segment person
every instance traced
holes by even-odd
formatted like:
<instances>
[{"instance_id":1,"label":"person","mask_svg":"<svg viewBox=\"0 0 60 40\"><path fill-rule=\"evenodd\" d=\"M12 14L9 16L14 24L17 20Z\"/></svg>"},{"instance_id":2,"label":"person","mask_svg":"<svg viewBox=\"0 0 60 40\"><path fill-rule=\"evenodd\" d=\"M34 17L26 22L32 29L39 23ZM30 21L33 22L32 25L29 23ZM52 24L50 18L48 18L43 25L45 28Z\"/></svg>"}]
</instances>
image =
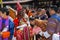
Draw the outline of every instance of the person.
<instances>
[{"instance_id":1,"label":"person","mask_svg":"<svg viewBox=\"0 0 60 40\"><path fill-rule=\"evenodd\" d=\"M1 28L0 26L1 30L0 28L1 32L0 31L1 35L0 33L1 36L1 39L0 40L9 40L9 34L10 36L9 27L9 20L8 16L9 14L7 9L3 8L1 9L2 13L1 15L2 19L0 23L1 23ZM5 34L6 35L3 34L4 32ZM7 37L4 37L5 36Z\"/></svg>"},{"instance_id":2,"label":"person","mask_svg":"<svg viewBox=\"0 0 60 40\"><path fill-rule=\"evenodd\" d=\"M28 12L28 16L31 17L33 16L32 11L33 10L29 10Z\"/></svg>"},{"instance_id":3,"label":"person","mask_svg":"<svg viewBox=\"0 0 60 40\"><path fill-rule=\"evenodd\" d=\"M27 26L28 24L27 24L27 19L24 16L26 15L24 13L23 10L21 10L19 11L17 16L16 19L14 19L14 24L15 24L15 33L16 35L15 35L17 40L23 40L24 39L28 40L28 37L27 37L28 35L27 36L25 34L23 35L23 33L25 33L28 34L28 29ZM25 31L27 31L27 33ZM19 37L18 35L20 35ZM23 32L24 31L24 32Z\"/></svg>"},{"instance_id":4,"label":"person","mask_svg":"<svg viewBox=\"0 0 60 40\"><path fill-rule=\"evenodd\" d=\"M49 18L48 17L46 13L46 10L45 9L41 9L40 16L41 20L45 20Z\"/></svg>"},{"instance_id":5,"label":"person","mask_svg":"<svg viewBox=\"0 0 60 40\"><path fill-rule=\"evenodd\" d=\"M47 15L49 19L50 18L49 9L47 7L46 12Z\"/></svg>"},{"instance_id":6,"label":"person","mask_svg":"<svg viewBox=\"0 0 60 40\"><path fill-rule=\"evenodd\" d=\"M44 9L40 9L42 8L38 9L38 11L36 17L37 18L43 20L49 19L48 18L48 17L46 13L46 10Z\"/></svg>"},{"instance_id":7,"label":"person","mask_svg":"<svg viewBox=\"0 0 60 40\"><path fill-rule=\"evenodd\" d=\"M50 8L49 8L49 13L50 13L51 17L48 19L48 23L47 23L47 31L48 31L48 33L50 33L51 34L51 37L49 38L49 40L54 40L52 39L52 36L54 36L54 34L58 34L59 35L58 33L60 32L60 27L59 26L60 25L60 16L57 15L57 11L58 11L58 9L57 6L50 6ZM56 38L57 36L55 36ZM54 37L53 38L55 39ZM57 39L57 38L56 39Z\"/></svg>"},{"instance_id":8,"label":"person","mask_svg":"<svg viewBox=\"0 0 60 40\"><path fill-rule=\"evenodd\" d=\"M60 20L60 19L58 15L57 14L58 8L55 6L56 7L52 6L50 8L49 14L50 12L51 17L49 18L54 18L58 20L59 22Z\"/></svg>"},{"instance_id":9,"label":"person","mask_svg":"<svg viewBox=\"0 0 60 40\"><path fill-rule=\"evenodd\" d=\"M33 34L34 22L34 18L29 18L31 28L30 26L29 30L30 28L30 40L33 40L33 35L35 34Z\"/></svg>"},{"instance_id":10,"label":"person","mask_svg":"<svg viewBox=\"0 0 60 40\"><path fill-rule=\"evenodd\" d=\"M24 17L27 21L28 26L30 26L29 18L26 12L26 9L23 9L24 15Z\"/></svg>"},{"instance_id":11,"label":"person","mask_svg":"<svg viewBox=\"0 0 60 40\"><path fill-rule=\"evenodd\" d=\"M38 30L39 32L38 32L39 35L36 36L39 38L37 40L41 39L40 40L46 40L47 37L46 37L46 34L45 33L47 33L46 29L47 21L46 20L35 19L35 25L39 26L41 28L41 30ZM48 34L47 36L49 36ZM37 31L36 31L37 32ZM46 38L45 37L46 37Z\"/></svg>"},{"instance_id":12,"label":"person","mask_svg":"<svg viewBox=\"0 0 60 40\"><path fill-rule=\"evenodd\" d=\"M9 13L8 9L4 7L3 9L2 7L2 16L1 14L2 18L2 25L6 25L1 27L3 27L2 30L3 28L2 33L5 32L8 33L9 31L9 34L5 34L8 36L9 35L11 36L7 37L4 39L2 40L12 40L13 35L14 31L14 24L9 18ZM6 26L6 27L5 28L5 26ZM2 35L3 35L4 34L2 34Z\"/></svg>"},{"instance_id":13,"label":"person","mask_svg":"<svg viewBox=\"0 0 60 40\"><path fill-rule=\"evenodd\" d=\"M14 13L9 11L12 11L14 10L15 12L15 10L10 7L11 6L6 6L6 8L9 12L9 14L8 19L9 17L9 26L10 36L10 40L12 40L14 32L14 24L13 20L14 16L13 18L14 14L12 17L11 14ZM10 10L10 9L11 9L11 10Z\"/></svg>"},{"instance_id":14,"label":"person","mask_svg":"<svg viewBox=\"0 0 60 40\"><path fill-rule=\"evenodd\" d=\"M1 33L1 31L2 27L1 29L2 25L2 20L1 13L2 15L2 10L1 9L3 8L0 8L0 40L2 40Z\"/></svg>"},{"instance_id":15,"label":"person","mask_svg":"<svg viewBox=\"0 0 60 40\"><path fill-rule=\"evenodd\" d=\"M35 18L40 19L41 19L39 13L40 15L41 9L40 7L38 10Z\"/></svg>"},{"instance_id":16,"label":"person","mask_svg":"<svg viewBox=\"0 0 60 40\"><path fill-rule=\"evenodd\" d=\"M41 35L40 37L39 33L41 30L41 28L39 26L35 25L34 26L33 31L33 35L36 35L36 40L40 40L40 39Z\"/></svg>"}]
</instances>

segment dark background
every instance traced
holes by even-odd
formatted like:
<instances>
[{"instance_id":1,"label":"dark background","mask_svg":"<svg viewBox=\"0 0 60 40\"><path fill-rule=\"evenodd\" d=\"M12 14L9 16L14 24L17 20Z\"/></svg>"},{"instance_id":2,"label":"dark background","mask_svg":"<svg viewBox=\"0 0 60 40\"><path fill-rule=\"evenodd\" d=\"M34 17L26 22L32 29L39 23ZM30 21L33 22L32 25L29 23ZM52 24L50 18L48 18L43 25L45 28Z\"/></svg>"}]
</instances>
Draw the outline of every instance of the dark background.
<instances>
[{"instance_id":1,"label":"dark background","mask_svg":"<svg viewBox=\"0 0 60 40\"><path fill-rule=\"evenodd\" d=\"M26 5L30 7L37 8L41 8L39 7L43 8L47 8L47 6L52 5L58 5L56 6L60 7L60 0L33 0L33 1L21 3L20 4L24 6L24 4L26 8ZM6 5L8 5L15 9L16 5L16 3L8 3L8 4L4 4L4 8ZM14 1L12 0L2 0L5 1ZM46 3L47 4L44 3L45 1ZM1 8L1 4L0 6ZM58 1L58 2L57 3L57 1ZM48 2L50 3L47 3ZM52 3L51 4L51 2L52 2Z\"/></svg>"}]
</instances>

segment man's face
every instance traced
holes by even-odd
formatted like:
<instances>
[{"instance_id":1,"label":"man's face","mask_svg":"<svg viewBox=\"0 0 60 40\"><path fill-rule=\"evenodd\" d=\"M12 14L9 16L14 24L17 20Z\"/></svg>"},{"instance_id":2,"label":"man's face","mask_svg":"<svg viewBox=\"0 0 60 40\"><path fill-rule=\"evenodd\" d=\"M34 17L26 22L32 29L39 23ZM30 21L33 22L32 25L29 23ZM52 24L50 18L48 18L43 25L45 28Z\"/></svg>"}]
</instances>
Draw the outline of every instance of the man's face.
<instances>
[{"instance_id":1,"label":"man's face","mask_svg":"<svg viewBox=\"0 0 60 40\"><path fill-rule=\"evenodd\" d=\"M46 10L42 9L44 10L41 10L41 13L44 14L46 13Z\"/></svg>"},{"instance_id":2,"label":"man's face","mask_svg":"<svg viewBox=\"0 0 60 40\"><path fill-rule=\"evenodd\" d=\"M0 16L2 16L2 12L0 10Z\"/></svg>"},{"instance_id":3,"label":"man's face","mask_svg":"<svg viewBox=\"0 0 60 40\"><path fill-rule=\"evenodd\" d=\"M49 9L50 16L51 15L53 15L55 11L53 9Z\"/></svg>"},{"instance_id":4,"label":"man's face","mask_svg":"<svg viewBox=\"0 0 60 40\"><path fill-rule=\"evenodd\" d=\"M30 24L34 25L35 23L34 19L33 21L30 21Z\"/></svg>"},{"instance_id":5,"label":"man's face","mask_svg":"<svg viewBox=\"0 0 60 40\"><path fill-rule=\"evenodd\" d=\"M4 18L6 17L6 12L5 12L1 15L3 19Z\"/></svg>"}]
</instances>

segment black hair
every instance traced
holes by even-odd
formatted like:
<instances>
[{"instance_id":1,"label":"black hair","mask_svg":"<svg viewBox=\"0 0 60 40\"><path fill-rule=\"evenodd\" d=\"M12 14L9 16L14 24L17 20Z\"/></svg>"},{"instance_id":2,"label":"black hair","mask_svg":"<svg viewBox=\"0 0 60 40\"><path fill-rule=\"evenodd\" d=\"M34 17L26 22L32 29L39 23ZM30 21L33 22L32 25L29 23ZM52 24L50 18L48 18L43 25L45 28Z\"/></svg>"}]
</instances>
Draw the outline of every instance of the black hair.
<instances>
[{"instance_id":1,"label":"black hair","mask_svg":"<svg viewBox=\"0 0 60 40\"><path fill-rule=\"evenodd\" d=\"M35 11L33 10L30 12L35 13Z\"/></svg>"},{"instance_id":2,"label":"black hair","mask_svg":"<svg viewBox=\"0 0 60 40\"><path fill-rule=\"evenodd\" d=\"M36 19L34 17L30 17L29 20L32 21Z\"/></svg>"},{"instance_id":3,"label":"black hair","mask_svg":"<svg viewBox=\"0 0 60 40\"><path fill-rule=\"evenodd\" d=\"M1 9L3 15L4 13L5 11L7 16L8 14L9 16L9 10L5 7Z\"/></svg>"},{"instance_id":4,"label":"black hair","mask_svg":"<svg viewBox=\"0 0 60 40\"><path fill-rule=\"evenodd\" d=\"M58 7L55 5L50 5L52 6L48 7L56 12L58 11Z\"/></svg>"}]
</instances>

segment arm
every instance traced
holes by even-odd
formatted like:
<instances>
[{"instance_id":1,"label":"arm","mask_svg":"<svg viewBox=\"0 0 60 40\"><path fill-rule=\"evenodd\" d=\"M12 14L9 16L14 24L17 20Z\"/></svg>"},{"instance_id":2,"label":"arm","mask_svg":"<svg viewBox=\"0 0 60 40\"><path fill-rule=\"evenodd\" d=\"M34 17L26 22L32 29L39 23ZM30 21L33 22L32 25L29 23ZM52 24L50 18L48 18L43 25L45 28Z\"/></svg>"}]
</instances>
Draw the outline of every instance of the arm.
<instances>
[{"instance_id":1,"label":"arm","mask_svg":"<svg viewBox=\"0 0 60 40\"><path fill-rule=\"evenodd\" d=\"M9 27L8 29L9 26L6 27L1 31L4 32L8 31Z\"/></svg>"},{"instance_id":2,"label":"arm","mask_svg":"<svg viewBox=\"0 0 60 40\"><path fill-rule=\"evenodd\" d=\"M19 30L19 28L23 28L27 26L27 24L24 24L17 27Z\"/></svg>"}]
</instances>

